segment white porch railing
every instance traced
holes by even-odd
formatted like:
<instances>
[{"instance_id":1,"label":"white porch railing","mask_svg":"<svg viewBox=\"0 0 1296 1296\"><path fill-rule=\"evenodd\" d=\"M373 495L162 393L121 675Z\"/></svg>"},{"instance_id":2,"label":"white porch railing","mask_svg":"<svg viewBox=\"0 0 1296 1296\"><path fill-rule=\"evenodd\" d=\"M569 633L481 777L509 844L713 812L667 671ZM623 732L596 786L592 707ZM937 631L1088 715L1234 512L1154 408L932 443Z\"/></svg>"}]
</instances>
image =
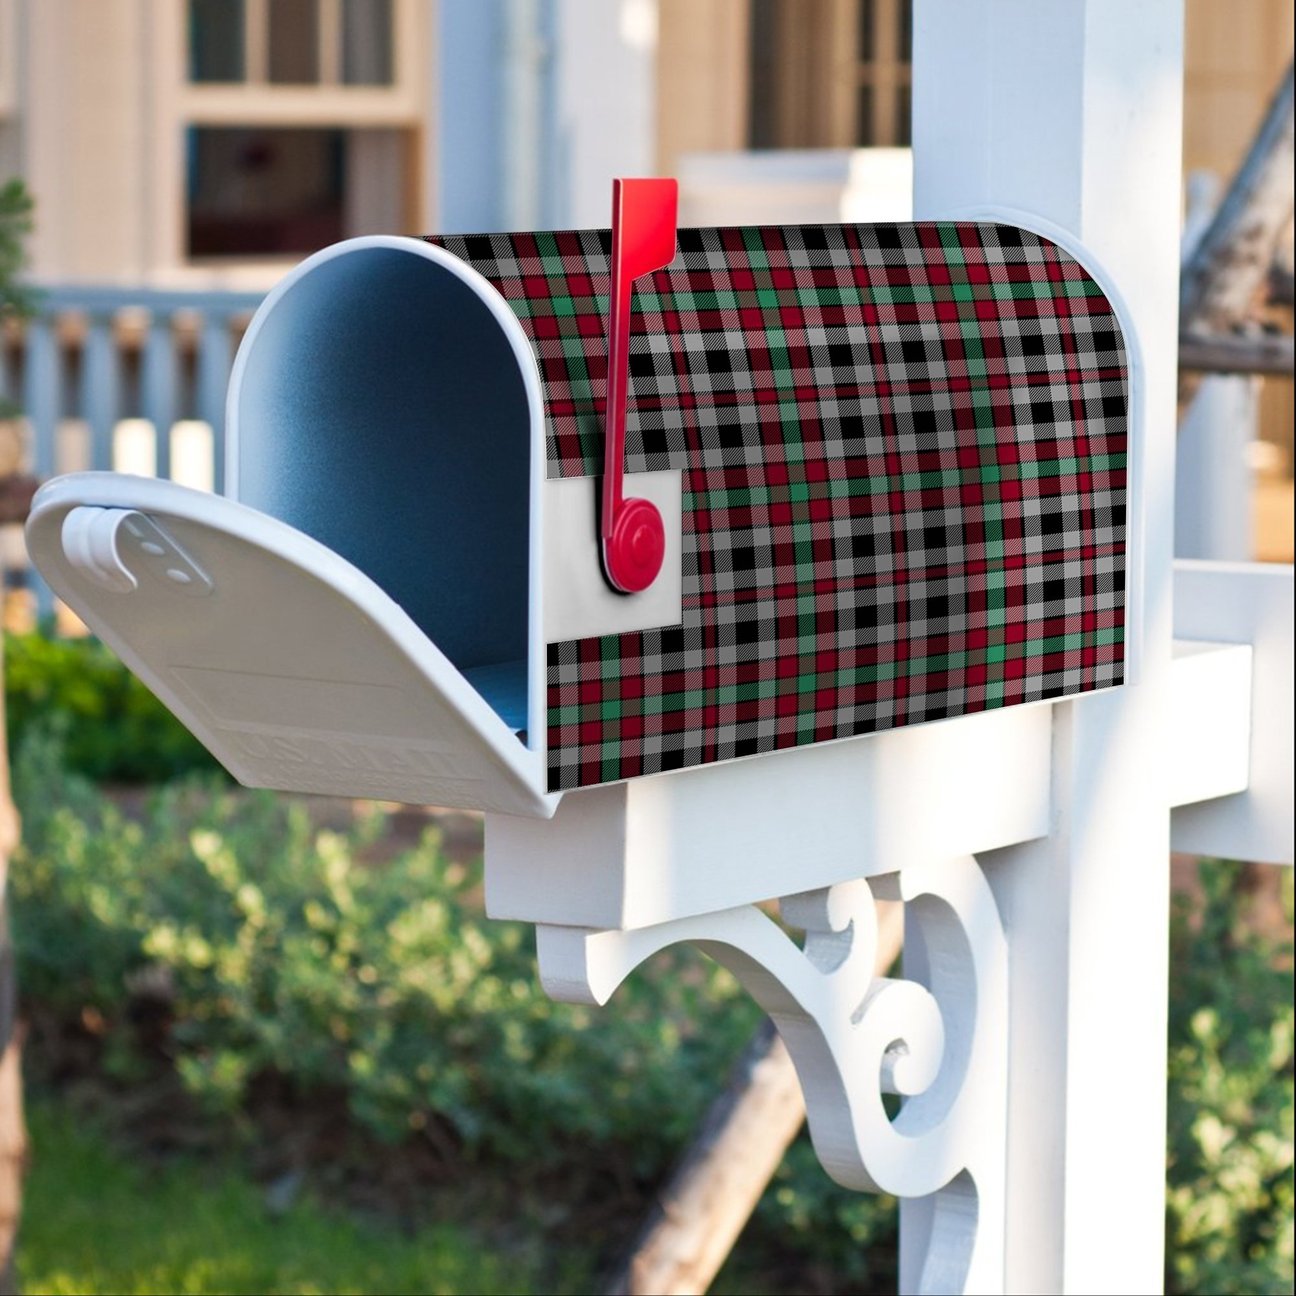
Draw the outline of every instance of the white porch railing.
<instances>
[{"instance_id":1,"label":"white porch railing","mask_svg":"<svg viewBox=\"0 0 1296 1296\"><path fill-rule=\"evenodd\" d=\"M42 481L61 472L87 469L126 471L171 478L196 487L223 490L225 392L234 351L262 295L254 293L174 291L74 285L41 288L36 315L4 339L0 354L0 392L22 408L26 432L26 468ZM29 568L39 616L53 611L52 598ZM21 550L7 554L12 567L26 566Z\"/></svg>"}]
</instances>

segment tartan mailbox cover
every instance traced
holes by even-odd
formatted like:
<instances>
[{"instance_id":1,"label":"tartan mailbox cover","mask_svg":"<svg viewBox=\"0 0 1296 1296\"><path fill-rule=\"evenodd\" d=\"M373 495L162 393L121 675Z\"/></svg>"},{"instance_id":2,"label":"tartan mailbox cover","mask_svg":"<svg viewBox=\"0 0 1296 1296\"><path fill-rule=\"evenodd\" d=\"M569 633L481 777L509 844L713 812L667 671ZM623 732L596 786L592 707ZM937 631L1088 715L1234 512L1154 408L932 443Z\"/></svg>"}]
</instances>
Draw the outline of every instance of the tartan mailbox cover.
<instances>
[{"instance_id":1,"label":"tartan mailbox cover","mask_svg":"<svg viewBox=\"0 0 1296 1296\"><path fill-rule=\"evenodd\" d=\"M117 474L80 474L51 481L37 497L27 534L33 559L52 586L244 783L546 816L569 790L1120 685L1124 671L1129 370L1116 312L1092 274L1047 237L989 222L680 230L671 263L637 280L631 302L624 468L626 492L652 490L667 523L663 575L642 594L614 594L599 570L597 487L603 470L612 238L607 230L349 241L311 257L267 298L244 339L231 380L227 477L235 500Z\"/></svg>"},{"instance_id":2,"label":"tartan mailbox cover","mask_svg":"<svg viewBox=\"0 0 1296 1296\"><path fill-rule=\"evenodd\" d=\"M1123 681L1128 427L1127 361L1115 312L1093 277L1052 241L1007 224L969 223L681 229L675 261L638 285L633 306L627 470L678 469L683 475L683 614L676 625L547 644L548 786L564 790L1111 686ZM536 352L545 396L548 477L584 477L599 473L606 385L609 233L588 231L442 238L435 241L476 268L514 309Z\"/></svg>"}]
</instances>

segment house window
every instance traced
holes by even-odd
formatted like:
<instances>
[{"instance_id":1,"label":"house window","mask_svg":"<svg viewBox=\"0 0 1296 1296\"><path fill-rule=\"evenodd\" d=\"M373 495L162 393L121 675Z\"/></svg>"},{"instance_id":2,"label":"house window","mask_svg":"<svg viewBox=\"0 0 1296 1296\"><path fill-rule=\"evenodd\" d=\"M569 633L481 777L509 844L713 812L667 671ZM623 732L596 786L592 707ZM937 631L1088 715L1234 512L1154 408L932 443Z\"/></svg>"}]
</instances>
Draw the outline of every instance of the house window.
<instances>
[{"instance_id":1,"label":"house window","mask_svg":"<svg viewBox=\"0 0 1296 1296\"><path fill-rule=\"evenodd\" d=\"M195 83L234 83L245 80L245 32L246 16L244 0L189 0L189 78Z\"/></svg>"},{"instance_id":2,"label":"house window","mask_svg":"<svg viewBox=\"0 0 1296 1296\"><path fill-rule=\"evenodd\" d=\"M185 177L169 230L169 245L182 262L289 260L346 237L363 234L409 232L419 228L419 162L425 106L421 79L426 0L189 0L173 12L170 48L180 54L174 109L177 132L161 139Z\"/></svg>"},{"instance_id":3,"label":"house window","mask_svg":"<svg viewBox=\"0 0 1296 1296\"><path fill-rule=\"evenodd\" d=\"M321 78L320 41L320 8L318 0L271 0L268 9L268 80L273 84L317 85Z\"/></svg>"},{"instance_id":4,"label":"house window","mask_svg":"<svg viewBox=\"0 0 1296 1296\"><path fill-rule=\"evenodd\" d=\"M903 146L911 142L912 0L861 0L856 15L858 55L855 70L859 88L856 121L856 141L861 144Z\"/></svg>"},{"instance_id":5,"label":"house window","mask_svg":"<svg viewBox=\"0 0 1296 1296\"><path fill-rule=\"evenodd\" d=\"M409 144L405 131L375 129L221 127L190 127L187 142L187 211L186 250L188 259L296 257L358 233L402 232L410 203L405 165Z\"/></svg>"},{"instance_id":6,"label":"house window","mask_svg":"<svg viewBox=\"0 0 1296 1296\"><path fill-rule=\"evenodd\" d=\"M196 85L236 84L283 86L390 86L394 79L394 25L393 0L188 0L189 81Z\"/></svg>"},{"instance_id":7,"label":"house window","mask_svg":"<svg viewBox=\"0 0 1296 1296\"><path fill-rule=\"evenodd\" d=\"M912 0L751 0L749 142L753 148L798 148L873 146L905 146L910 142Z\"/></svg>"},{"instance_id":8,"label":"house window","mask_svg":"<svg viewBox=\"0 0 1296 1296\"><path fill-rule=\"evenodd\" d=\"M348 85L388 85L393 80L393 17L391 0L342 0L342 82Z\"/></svg>"},{"instance_id":9,"label":"house window","mask_svg":"<svg viewBox=\"0 0 1296 1296\"><path fill-rule=\"evenodd\" d=\"M188 133L188 253L191 258L288 255L312 251L345 236L345 132L334 129L193 128Z\"/></svg>"}]
</instances>

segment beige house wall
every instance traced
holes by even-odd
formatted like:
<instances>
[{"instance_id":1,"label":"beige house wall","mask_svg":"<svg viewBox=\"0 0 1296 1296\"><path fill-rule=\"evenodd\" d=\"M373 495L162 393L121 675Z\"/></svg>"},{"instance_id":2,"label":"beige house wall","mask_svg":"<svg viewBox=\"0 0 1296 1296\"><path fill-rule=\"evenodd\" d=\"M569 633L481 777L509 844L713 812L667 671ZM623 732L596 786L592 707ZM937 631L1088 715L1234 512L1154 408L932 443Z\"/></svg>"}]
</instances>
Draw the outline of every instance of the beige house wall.
<instances>
[{"instance_id":1,"label":"beige house wall","mask_svg":"<svg viewBox=\"0 0 1296 1296\"><path fill-rule=\"evenodd\" d=\"M0 179L20 173L21 166L21 138L16 116L18 65L17 56L17 0L0 0Z\"/></svg>"},{"instance_id":2,"label":"beige house wall","mask_svg":"<svg viewBox=\"0 0 1296 1296\"><path fill-rule=\"evenodd\" d=\"M1293 0L1186 0L1185 105L1185 170L1208 168L1228 178L1253 134L1269 98L1293 52ZM670 171L681 152L746 148L749 94L747 65L749 0L660 0L658 151L663 170ZM824 138L822 147L841 146L854 141ZM898 0L879 0L898 12Z\"/></svg>"},{"instance_id":3,"label":"beige house wall","mask_svg":"<svg viewBox=\"0 0 1296 1296\"><path fill-rule=\"evenodd\" d=\"M37 201L37 219L30 243L31 273L41 282L81 282L259 289L273 284L293 259L189 265L184 251L184 133L188 124L370 128L375 134L358 141L353 161L361 176L347 200L350 224L421 231L426 221L427 182L422 158L427 140L431 10L427 0L398 0L394 87L194 86L187 82L184 0L0 0L0 175L23 174ZM395 215L378 199L399 189L402 179L407 201ZM3 73L6 50L15 69L7 91Z\"/></svg>"},{"instance_id":4,"label":"beige house wall","mask_svg":"<svg viewBox=\"0 0 1296 1296\"><path fill-rule=\"evenodd\" d=\"M1292 0L1247 0L1246 5L1224 4L1219 0L1187 0L1183 117L1183 165L1186 170L1212 170L1225 184L1238 166L1292 55ZM1279 458L1258 481L1258 554L1291 561L1291 489L1293 420L1291 379L1266 378L1260 382L1260 422L1262 438L1278 448ZM1288 478L1286 486L1273 478Z\"/></svg>"},{"instance_id":5,"label":"beige house wall","mask_svg":"<svg viewBox=\"0 0 1296 1296\"><path fill-rule=\"evenodd\" d=\"M1187 0L1185 95L1185 170L1204 169L1217 174L1225 185L1236 170L1293 53L1294 12L1291 0L1245 0L1245 5L1217 0ZM1264 379L1260 385L1260 423L1264 439L1278 446L1284 461L1278 472L1290 479L1294 431L1293 385L1290 379ZM1275 515L1261 524L1265 538L1282 532L1281 544L1266 538L1259 548L1264 557L1291 557L1290 490L1275 503L1265 493L1278 487L1261 481L1260 510Z\"/></svg>"},{"instance_id":6,"label":"beige house wall","mask_svg":"<svg viewBox=\"0 0 1296 1296\"><path fill-rule=\"evenodd\" d=\"M37 278L138 282L147 270L147 186L149 73L144 35L150 0L42 0L36 5L21 5L18 21L19 97L15 106L21 135L21 168L39 206L30 248L33 272Z\"/></svg>"},{"instance_id":7,"label":"beige house wall","mask_svg":"<svg viewBox=\"0 0 1296 1296\"><path fill-rule=\"evenodd\" d=\"M140 281L182 270L179 230L183 210L182 120L301 124L321 121L321 92L282 87L192 88L184 84L183 0L0 0L0 174L22 171L41 204L31 249L38 278ZM1292 50L1292 0L1186 0L1185 167L1231 173ZM739 149L746 146L749 92L747 58L749 0L659 0L656 128L658 165L669 174L683 152ZM422 159L429 146L426 68L431 67L431 0L398 0L407 38L398 43L403 94L344 90L322 114L338 124L412 127L420 135L406 160L413 200L403 223L419 229L427 218ZM377 178L398 165L390 153L375 164Z\"/></svg>"},{"instance_id":8,"label":"beige house wall","mask_svg":"<svg viewBox=\"0 0 1296 1296\"><path fill-rule=\"evenodd\" d=\"M1226 180L1237 166L1258 125L1269 99L1293 53L1293 4L1287 0L1185 0L1185 67L1184 170L1210 169Z\"/></svg>"},{"instance_id":9,"label":"beige house wall","mask_svg":"<svg viewBox=\"0 0 1296 1296\"><path fill-rule=\"evenodd\" d=\"M748 112L748 67L744 56L748 41L749 0L659 0L656 125L658 170L663 174L676 174L679 155L690 152L746 148Z\"/></svg>"}]
</instances>

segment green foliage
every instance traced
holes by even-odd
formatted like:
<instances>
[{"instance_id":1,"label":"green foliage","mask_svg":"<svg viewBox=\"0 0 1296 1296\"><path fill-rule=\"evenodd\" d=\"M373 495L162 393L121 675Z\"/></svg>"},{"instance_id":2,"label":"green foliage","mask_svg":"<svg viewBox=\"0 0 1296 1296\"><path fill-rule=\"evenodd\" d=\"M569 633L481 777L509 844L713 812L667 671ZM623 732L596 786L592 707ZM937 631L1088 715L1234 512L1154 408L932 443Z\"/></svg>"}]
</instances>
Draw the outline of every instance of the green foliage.
<instances>
[{"instance_id":1,"label":"green foliage","mask_svg":"<svg viewBox=\"0 0 1296 1296\"><path fill-rule=\"evenodd\" d=\"M4 678L10 751L18 751L33 726L52 727L61 735L68 767L92 779L126 783L160 782L191 771L220 769L207 751L108 648L91 638L51 638L41 634L5 635Z\"/></svg>"},{"instance_id":2,"label":"green foliage","mask_svg":"<svg viewBox=\"0 0 1296 1296\"><path fill-rule=\"evenodd\" d=\"M12 178L0 186L0 318L7 315L24 315L29 313L35 303L31 292L16 281L25 263L24 240L33 227L32 216L34 201L20 178Z\"/></svg>"},{"instance_id":3,"label":"green foliage","mask_svg":"<svg viewBox=\"0 0 1296 1296\"><path fill-rule=\"evenodd\" d=\"M133 986L164 985L173 1022L166 1049L189 1090L209 1106L236 1114L257 1077L280 1076L301 1093L341 1092L359 1124L390 1142L437 1122L449 1127L466 1153L539 1166L579 1140L612 1150L637 1173L652 1173L683 1138L754 1025L757 1014L726 972L692 954L666 955L673 974L635 977L612 1014L551 1002L537 984L530 928L484 921L477 903L478 870L444 860L434 832L378 869L360 861L381 826L377 820L348 835L315 830L300 803L218 787L178 786L158 791L135 821L61 768L56 745L39 739L25 744L14 767L15 794L24 814L24 844L11 872L22 993L69 1022L91 1010L115 1028L127 1021ZM128 1073L141 1060L126 1054L108 1060ZM108 1038L129 1042L128 1030L109 1029Z\"/></svg>"},{"instance_id":4,"label":"green foliage","mask_svg":"<svg viewBox=\"0 0 1296 1296\"><path fill-rule=\"evenodd\" d=\"M461 1222L428 1224L411 1237L376 1223L360 1223L326 1211L306 1197L273 1214L261 1193L232 1167L181 1161L148 1168L114 1148L101 1132L37 1102L27 1113L34 1156L26 1185L18 1264L23 1289L58 1296L89 1296L93 1293L206 1293L250 1292L303 1294L363 1291L393 1293L510 1293L536 1290L534 1261L503 1259L484 1239Z\"/></svg>"},{"instance_id":5,"label":"green foliage","mask_svg":"<svg viewBox=\"0 0 1296 1296\"><path fill-rule=\"evenodd\" d=\"M1236 866L1213 861L1201 866L1202 903L1180 905L1173 929L1173 977L1170 1003L1168 1249L1167 1290L1186 1293L1290 1293L1293 1273L1293 981L1291 941L1280 945L1255 932ZM1291 917L1291 873L1285 879L1288 921Z\"/></svg>"},{"instance_id":6,"label":"green foliage","mask_svg":"<svg viewBox=\"0 0 1296 1296\"><path fill-rule=\"evenodd\" d=\"M9 317L24 317L34 309L35 297L31 290L19 284L17 278L25 263L24 240L32 227L33 201L22 180L14 178L0 186L0 325ZM0 418L10 418L18 413L17 407L7 400L0 399Z\"/></svg>"}]
</instances>

